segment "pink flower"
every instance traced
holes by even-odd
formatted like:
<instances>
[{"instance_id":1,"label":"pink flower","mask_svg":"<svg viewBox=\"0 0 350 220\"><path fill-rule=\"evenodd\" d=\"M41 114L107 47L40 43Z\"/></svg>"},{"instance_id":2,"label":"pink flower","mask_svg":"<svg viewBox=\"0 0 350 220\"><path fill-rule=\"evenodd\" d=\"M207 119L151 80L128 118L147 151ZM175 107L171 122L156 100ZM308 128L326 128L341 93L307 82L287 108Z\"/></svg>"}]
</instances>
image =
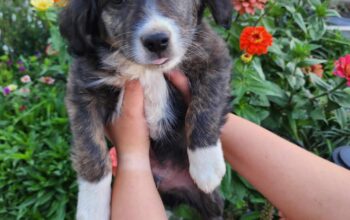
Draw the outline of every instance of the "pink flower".
<instances>
[{"instance_id":1,"label":"pink flower","mask_svg":"<svg viewBox=\"0 0 350 220\"><path fill-rule=\"evenodd\" d=\"M46 77L42 77L38 80L41 82L45 84L50 85L54 84L55 80L54 78L48 76Z\"/></svg>"},{"instance_id":2,"label":"pink flower","mask_svg":"<svg viewBox=\"0 0 350 220\"><path fill-rule=\"evenodd\" d=\"M20 93L24 95L29 94L30 93L30 89L28 88L22 88L19 90L19 94Z\"/></svg>"},{"instance_id":3,"label":"pink flower","mask_svg":"<svg viewBox=\"0 0 350 220\"><path fill-rule=\"evenodd\" d=\"M335 67L334 74L342 78L344 78L348 81L347 84L349 87L350 85L350 54L347 55L343 57L340 57L335 63Z\"/></svg>"},{"instance_id":4,"label":"pink flower","mask_svg":"<svg viewBox=\"0 0 350 220\"><path fill-rule=\"evenodd\" d=\"M255 11L256 9L263 10L268 0L232 0L233 6L234 4L234 9L240 13L241 14L246 14L244 13L253 14L251 15L255 14Z\"/></svg>"},{"instance_id":5,"label":"pink flower","mask_svg":"<svg viewBox=\"0 0 350 220\"><path fill-rule=\"evenodd\" d=\"M20 79L22 83L27 83L31 82L31 79L29 75L23 75L25 76L21 77L21 79Z\"/></svg>"}]
</instances>

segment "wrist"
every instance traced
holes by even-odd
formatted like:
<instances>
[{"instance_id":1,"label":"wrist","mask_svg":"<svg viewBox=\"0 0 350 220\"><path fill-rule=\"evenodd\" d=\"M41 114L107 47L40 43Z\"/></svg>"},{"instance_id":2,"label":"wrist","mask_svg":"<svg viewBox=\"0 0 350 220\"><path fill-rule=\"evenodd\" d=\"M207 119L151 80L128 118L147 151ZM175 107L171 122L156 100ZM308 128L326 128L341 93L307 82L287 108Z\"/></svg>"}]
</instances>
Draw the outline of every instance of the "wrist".
<instances>
[{"instance_id":1,"label":"wrist","mask_svg":"<svg viewBox=\"0 0 350 220\"><path fill-rule=\"evenodd\" d=\"M128 153L119 153L118 151L118 169L129 170L151 170L149 155L147 152L147 154L138 152Z\"/></svg>"}]
</instances>

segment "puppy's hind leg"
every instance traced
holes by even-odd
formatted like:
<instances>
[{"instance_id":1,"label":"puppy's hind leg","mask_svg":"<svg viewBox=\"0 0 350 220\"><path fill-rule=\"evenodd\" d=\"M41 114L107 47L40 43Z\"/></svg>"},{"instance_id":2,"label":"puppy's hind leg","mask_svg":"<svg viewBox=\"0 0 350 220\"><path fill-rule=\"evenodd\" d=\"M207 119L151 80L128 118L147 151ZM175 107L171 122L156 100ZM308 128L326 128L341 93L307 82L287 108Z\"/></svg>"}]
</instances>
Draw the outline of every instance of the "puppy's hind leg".
<instances>
[{"instance_id":1,"label":"puppy's hind leg","mask_svg":"<svg viewBox=\"0 0 350 220\"><path fill-rule=\"evenodd\" d=\"M71 123L71 127L73 134L72 160L74 169L77 171L78 177L78 188L79 186L78 201L76 219L81 220L109 220L110 215L111 178L112 178L108 152L104 137L104 128L102 120L97 111L97 107L88 105L74 106L72 103L68 104ZM71 111L74 107L75 111Z\"/></svg>"}]
</instances>

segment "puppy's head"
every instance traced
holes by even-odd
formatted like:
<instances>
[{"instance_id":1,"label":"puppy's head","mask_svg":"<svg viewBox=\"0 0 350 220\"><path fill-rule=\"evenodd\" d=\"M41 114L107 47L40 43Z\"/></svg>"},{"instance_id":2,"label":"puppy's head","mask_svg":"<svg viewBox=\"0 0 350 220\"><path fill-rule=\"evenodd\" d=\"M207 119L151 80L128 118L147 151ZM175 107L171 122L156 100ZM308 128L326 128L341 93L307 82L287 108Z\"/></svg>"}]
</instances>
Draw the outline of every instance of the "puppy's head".
<instances>
[{"instance_id":1,"label":"puppy's head","mask_svg":"<svg viewBox=\"0 0 350 220\"><path fill-rule=\"evenodd\" d=\"M216 21L225 26L229 25L232 11L231 0L123 0L71 0L68 6L63 12L61 16L61 34L68 39L70 49L73 54L78 55L86 55L95 53L98 46L105 45L118 51L118 53L128 60L137 64L155 68L161 68L173 66L180 62L191 43L196 30L196 26L200 23L202 14L206 4L210 8Z\"/></svg>"}]
</instances>

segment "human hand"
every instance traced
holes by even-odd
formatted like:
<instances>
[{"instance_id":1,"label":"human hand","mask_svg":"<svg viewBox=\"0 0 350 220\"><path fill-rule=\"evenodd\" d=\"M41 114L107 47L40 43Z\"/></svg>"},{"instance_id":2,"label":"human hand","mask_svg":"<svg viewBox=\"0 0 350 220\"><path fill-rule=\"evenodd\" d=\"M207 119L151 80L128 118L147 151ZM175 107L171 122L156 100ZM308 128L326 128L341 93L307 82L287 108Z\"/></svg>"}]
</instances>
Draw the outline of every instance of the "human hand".
<instances>
[{"instance_id":1,"label":"human hand","mask_svg":"<svg viewBox=\"0 0 350 220\"><path fill-rule=\"evenodd\" d=\"M106 128L106 133L109 138L116 147L117 148L118 162L118 167L123 166L125 161L130 165L134 165L143 164L147 161L149 161L149 146L150 148L149 132L144 114L144 96L142 87L138 81L131 81L126 83L122 106L120 116L113 121ZM130 161L134 161L131 164Z\"/></svg>"},{"instance_id":2,"label":"human hand","mask_svg":"<svg viewBox=\"0 0 350 220\"><path fill-rule=\"evenodd\" d=\"M186 103L189 104L189 103L191 99L191 94L190 90L189 81L188 79L182 72L178 71L172 71L172 72L165 76L167 76L167 77L170 81L181 93Z\"/></svg>"}]
</instances>

